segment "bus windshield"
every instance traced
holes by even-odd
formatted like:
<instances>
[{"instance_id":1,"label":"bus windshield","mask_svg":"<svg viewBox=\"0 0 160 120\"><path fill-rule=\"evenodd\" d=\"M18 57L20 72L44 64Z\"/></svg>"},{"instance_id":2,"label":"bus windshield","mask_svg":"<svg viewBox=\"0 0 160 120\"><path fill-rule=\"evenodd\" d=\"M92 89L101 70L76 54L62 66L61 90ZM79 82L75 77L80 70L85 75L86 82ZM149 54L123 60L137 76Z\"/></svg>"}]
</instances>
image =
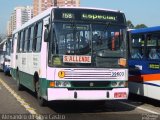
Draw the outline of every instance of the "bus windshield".
<instances>
[{"instance_id":1,"label":"bus windshield","mask_svg":"<svg viewBox=\"0 0 160 120\"><path fill-rule=\"evenodd\" d=\"M54 22L53 36L49 44L50 44L49 59L49 64L52 66L62 66L67 67L72 66L70 67L76 66L85 67L83 66L98 67L120 67L118 64L118 59L121 58L126 58L126 44L125 40L126 32L125 26L115 25L111 24L107 24L91 23L93 24L82 23L56 22L55 24ZM84 59L88 59L86 58L91 59L86 62L82 60ZM82 62L79 60L81 58Z\"/></svg>"}]
</instances>

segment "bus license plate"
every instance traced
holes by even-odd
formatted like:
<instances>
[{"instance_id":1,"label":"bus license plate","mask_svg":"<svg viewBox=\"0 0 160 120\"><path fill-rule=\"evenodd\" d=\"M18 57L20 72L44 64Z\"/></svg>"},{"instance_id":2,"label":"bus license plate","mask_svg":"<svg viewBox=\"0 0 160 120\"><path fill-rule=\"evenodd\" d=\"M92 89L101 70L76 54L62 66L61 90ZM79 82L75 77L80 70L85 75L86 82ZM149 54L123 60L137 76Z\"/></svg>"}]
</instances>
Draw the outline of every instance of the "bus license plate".
<instances>
[{"instance_id":1,"label":"bus license plate","mask_svg":"<svg viewBox=\"0 0 160 120\"><path fill-rule=\"evenodd\" d=\"M115 98L126 98L127 96L126 92L116 92L114 95Z\"/></svg>"}]
</instances>

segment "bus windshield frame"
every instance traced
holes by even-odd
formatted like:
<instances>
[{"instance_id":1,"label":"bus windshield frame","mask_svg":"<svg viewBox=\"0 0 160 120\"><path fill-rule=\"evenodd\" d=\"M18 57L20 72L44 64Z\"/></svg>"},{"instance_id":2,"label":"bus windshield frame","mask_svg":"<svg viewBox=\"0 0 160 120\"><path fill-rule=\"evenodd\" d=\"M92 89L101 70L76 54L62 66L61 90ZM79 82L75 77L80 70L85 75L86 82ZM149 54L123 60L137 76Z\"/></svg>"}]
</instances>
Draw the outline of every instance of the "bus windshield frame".
<instances>
[{"instance_id":1,"label":"bus windshield frame","mask_svg":"<svg viewBox=\"0 0 160 120\"><path fill-rule=\"evenodd\" d=\"M117 68L121 67L118 63L120 58L128 59L126 54L127 50L126 43L126 28L125 26L108 23L108 24L99 23L95 23L69 22L64 22L58 21L60 22L55 22L51 25L53 26L52 31L52 38L49 44L50 45L49 54L49 65L53 67L53 66L60 67L92 67L100 67L105 68L110 67ZM85 58L90 60L88 61L84 61L81 59L85 59ZM76 59L80 59L83 61L74 60Z\"/></svg>"},{"instance_id":2,"label":"bus windshield frame","mask_svg":"<svg viewBox=\"0 0 160 120\"><path fill-rule=\"evenodd\" d=\"M54 9L51 13L51 28L49 45L48 62L49 66L54 67L87 67L110 68L120 68L122 67L119 63L121 60L126 63L127 59L127 48L126 37L127 29L125 17L123 13L119 12L89 9ZM123 67L127 67L127 65L123 66Z\"/></svg>"}]
</instances>

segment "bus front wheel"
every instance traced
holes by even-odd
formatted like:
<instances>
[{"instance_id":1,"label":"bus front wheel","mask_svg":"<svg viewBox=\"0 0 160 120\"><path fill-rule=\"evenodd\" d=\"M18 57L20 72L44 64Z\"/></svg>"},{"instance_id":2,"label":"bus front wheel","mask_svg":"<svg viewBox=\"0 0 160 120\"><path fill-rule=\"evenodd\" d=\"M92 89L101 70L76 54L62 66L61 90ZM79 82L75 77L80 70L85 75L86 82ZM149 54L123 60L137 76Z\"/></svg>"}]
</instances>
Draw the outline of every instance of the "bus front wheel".
<instances>
[{"instance_id":1,"label":"bus front wheel","mask_svg":"<svg viewBox=\"0 0 160 120\"><path fill-rule=\"evenodd\" d=\"M46 101L44 101L46 100L41 97L40 86L40 82L38 80L36 83L36 87L37 99L40 106L45 106Z\"/></svg>"}]
</instances>

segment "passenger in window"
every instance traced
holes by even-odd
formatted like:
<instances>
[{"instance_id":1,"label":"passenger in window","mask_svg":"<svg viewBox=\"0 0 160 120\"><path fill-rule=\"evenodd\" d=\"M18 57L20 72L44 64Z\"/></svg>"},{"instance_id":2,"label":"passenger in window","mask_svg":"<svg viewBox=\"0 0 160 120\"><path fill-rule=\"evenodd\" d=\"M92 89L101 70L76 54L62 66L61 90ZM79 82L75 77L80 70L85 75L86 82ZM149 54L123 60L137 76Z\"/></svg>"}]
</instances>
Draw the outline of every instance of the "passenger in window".
<instances>
[{"instance_id":1,"label":"passenger in window","mask_svg":"<svg viewBox=\"0 0 160 120\"><path fill-rule=\"evenodd\" d=\"M149 53L149 58L152 59L159 59L158 53L157 53L156 49L151 49Z\"/></svg>"},{"instance_id":2,"label":"passenger in window","mask_svg":"<svg viewBox=\"0 0 160 120\"><path fill-rule=\"evenodd\" d=\"M157 53L160 59L160 48L158 48L157 51Z\"/></svg>"},{"instance_id":3,"label":"passenger in window","mask_svg":"<svg viewBox=\"0 0 160 120\"><path fill-rule=\"evenodd\" d=\"M98 33L96 31L93 35L93 44L97 44L98 38Z\"/></svg>"},{"instance_id":4,"label":"passenger in window","mask_svg":"<svg viewBox=\"0 0 160 120\"><path fill-rule=\"evenodd\" d=\"M131 58L136 59L142 59L142 56L139 50L138 49L134 49L133 51L132 49Z\"/></svg>"}]
</instances>

